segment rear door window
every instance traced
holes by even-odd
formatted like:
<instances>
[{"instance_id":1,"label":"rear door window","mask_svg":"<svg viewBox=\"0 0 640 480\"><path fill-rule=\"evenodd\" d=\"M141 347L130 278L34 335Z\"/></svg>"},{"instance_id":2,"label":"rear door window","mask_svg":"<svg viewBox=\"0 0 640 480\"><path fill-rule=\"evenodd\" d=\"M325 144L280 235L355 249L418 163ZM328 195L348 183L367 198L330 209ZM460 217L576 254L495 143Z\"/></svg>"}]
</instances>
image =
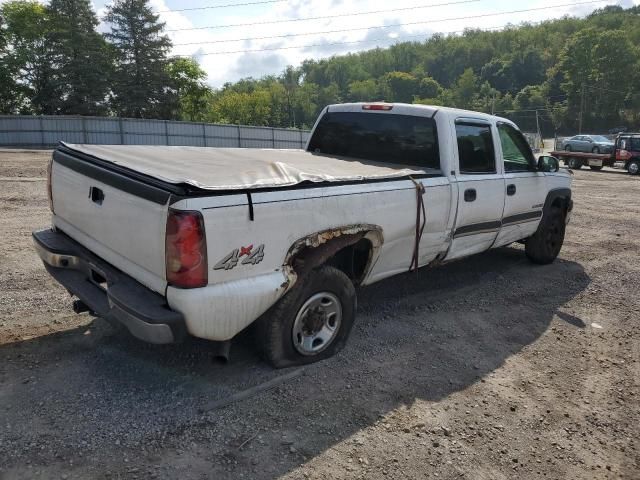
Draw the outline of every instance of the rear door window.
<instances>
[{"instance_id":1,"label":"rear door window","mask_svg":"<svg viewBox=\"0 0 640 480\"><path fill-rule=\"evenodd\" d=\"M467 123L460 122L456 124L456 130L460 167L460 172L468 174L485 174L496 173L495 155L490 125Z\"/></svg>"},{"instance_id":2,"label":"rear door window","mask_svg":"<svg viewBox=\"0 0 640 480\"><path fill-rule=\"evenodd\" d=\"M310 141L308 150L312 152L363 159L380 162L429 169L440 169L440 158L436 125L434 120L427 117L382 113L354 112L329 112L324 115L318 124Z\"/></svg>"}]
</instances>

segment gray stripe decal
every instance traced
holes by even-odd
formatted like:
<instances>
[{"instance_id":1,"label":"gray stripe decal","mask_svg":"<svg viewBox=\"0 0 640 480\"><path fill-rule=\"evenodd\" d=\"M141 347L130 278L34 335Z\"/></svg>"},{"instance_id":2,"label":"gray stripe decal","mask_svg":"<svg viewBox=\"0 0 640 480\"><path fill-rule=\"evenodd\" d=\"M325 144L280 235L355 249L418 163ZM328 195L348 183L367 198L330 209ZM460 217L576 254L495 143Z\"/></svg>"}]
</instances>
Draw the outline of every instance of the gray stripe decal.
<instances>
[{"instance_id":1,"label":"gray stripe decal","mask_svg":"<svg viewBox=\"0 0 640 480\"><path fill-rule=\"evenodd\" d=\"M497 231L502 227L535 220L542 216L542 210L533 212L529 212L513 215L506 217L501 221L495 221L485 222L463 226L455 230L454 237L455 238L484 233L488 233Z\"/></svg>"}]
</instances>

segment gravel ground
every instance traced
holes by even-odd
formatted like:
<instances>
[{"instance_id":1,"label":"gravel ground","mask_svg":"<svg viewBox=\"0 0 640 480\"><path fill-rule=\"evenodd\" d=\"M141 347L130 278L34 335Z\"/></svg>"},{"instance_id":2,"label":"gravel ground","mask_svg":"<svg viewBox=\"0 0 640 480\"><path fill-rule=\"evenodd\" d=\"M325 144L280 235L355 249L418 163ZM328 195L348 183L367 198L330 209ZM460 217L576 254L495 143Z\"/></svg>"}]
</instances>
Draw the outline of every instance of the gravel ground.
<instances>
[{"instance_id":1,"label":"gravel ground","mask_svg":"<svg viewBox=\"0 0 640 480\"><path fill-rule=\"evenodd\" d=\"M335 358L300 370L273 370L258 359L248 338L241 338L233 345L231 362L225 366L212 362L208 343L194 340L178 346L150 346L112 329L105 321L71 313L69 296L47 276L30 245L30 230L49 224L44 175L48 152L0 151L0 312L0 478L199 478L376 479L384 478L497 479L640 479L639 429L640 421L640 301L638 296L640 233L640 180L614 170L575 172L575 209L561 256L552 266L534 266L527 261L520 246L505 248L429 270L397 277L359 291L359 316L346 349Z\"/></svg>"}]
</instances>

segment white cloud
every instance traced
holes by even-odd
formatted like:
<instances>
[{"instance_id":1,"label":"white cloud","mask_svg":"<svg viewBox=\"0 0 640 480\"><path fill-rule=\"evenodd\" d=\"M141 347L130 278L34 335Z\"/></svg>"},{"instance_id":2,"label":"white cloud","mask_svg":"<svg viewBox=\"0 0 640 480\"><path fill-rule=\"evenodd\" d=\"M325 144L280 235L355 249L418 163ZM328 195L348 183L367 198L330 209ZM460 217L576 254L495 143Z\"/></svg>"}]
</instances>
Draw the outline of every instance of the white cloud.
<instances>
[{"instance_id":1,"label":"white cloud","mask_svg":"<svg viewBox=\"0 0 640 480\"><path fill-rule=\"evenodd\" d=\"M594 9L610 4L620 4L627 7L640 4L640 0L613 0L590 4L556 7L550 6L580 2L581 0L479 0L463 4L445 5L459 0L401 0L397 2L381 0L290 0L269 4L178 12L167 10L211 5L210 0L201 0L195 3L178 0L149 0L152 6L166 25L167 32L174 44L172 53L176 55L194 55L207 73L209 82L214 87L248 76L259 77L270 74L279 74L288 64L299 65L303 60L385 46L404 39L418 41L424 39L433 32L456 32L468 28L493 28L526 21L533 22L569 15L586 15ZM358 12L395 9L428 5L441 4L432 8L419 8L367 15L354 15ZM482 16L494 12L506 12L532 8L542 8L536 11L490 16ZM105 0L94 0L94 6L101 18L105 12ZM202 26L252 24L227 28L184 30ZM345 15L335 18L285 22L280 21L332 15ZM265 49L286 47L287 49L219 54L214 53ZM219 4L241 2L244 0L215 0ZM304 35L282 38L254 38L299 34ZM365 28L397 24L405 25L386 28ZM344 31L322 34L311 33L336 30ZM342 45L335 45L342 42L352 42ZM451 18L456 20L438 21Z\"/></svg>"}]
</instances>

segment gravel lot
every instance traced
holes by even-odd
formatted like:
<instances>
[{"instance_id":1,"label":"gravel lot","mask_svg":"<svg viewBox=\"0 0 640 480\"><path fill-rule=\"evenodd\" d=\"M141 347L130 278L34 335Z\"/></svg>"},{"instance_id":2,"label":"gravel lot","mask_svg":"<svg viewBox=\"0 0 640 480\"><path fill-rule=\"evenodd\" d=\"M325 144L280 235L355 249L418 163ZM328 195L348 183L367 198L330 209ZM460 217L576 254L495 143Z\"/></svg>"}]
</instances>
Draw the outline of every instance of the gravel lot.
<instances>
[{"instance_id":1,"label":"gravel lot","mask_svg":"<svg viewBox=\"0 0 640 480\"><path fill-rule=\"evenodd\" d=\"M48 152L0 151L0 386L0 478L213 478L331 478L548 479L640 478L640 303L638 291L640 276L640 180L614 170L575 172L575 211L560 259L550 266L534 266L527 261L520 246L505 248L430 270L404 275L361 290L358 319L347 348L334 359L299 370L273 370L258 359L247 337L233 345L231 362L225 366L212 362L208 343L194 340L179 346L149 346L112 329L105 321L71 313L69 296L47 276L31 247L30 231L49 224L44 175Z\"/></svg>"}]
</instances>

